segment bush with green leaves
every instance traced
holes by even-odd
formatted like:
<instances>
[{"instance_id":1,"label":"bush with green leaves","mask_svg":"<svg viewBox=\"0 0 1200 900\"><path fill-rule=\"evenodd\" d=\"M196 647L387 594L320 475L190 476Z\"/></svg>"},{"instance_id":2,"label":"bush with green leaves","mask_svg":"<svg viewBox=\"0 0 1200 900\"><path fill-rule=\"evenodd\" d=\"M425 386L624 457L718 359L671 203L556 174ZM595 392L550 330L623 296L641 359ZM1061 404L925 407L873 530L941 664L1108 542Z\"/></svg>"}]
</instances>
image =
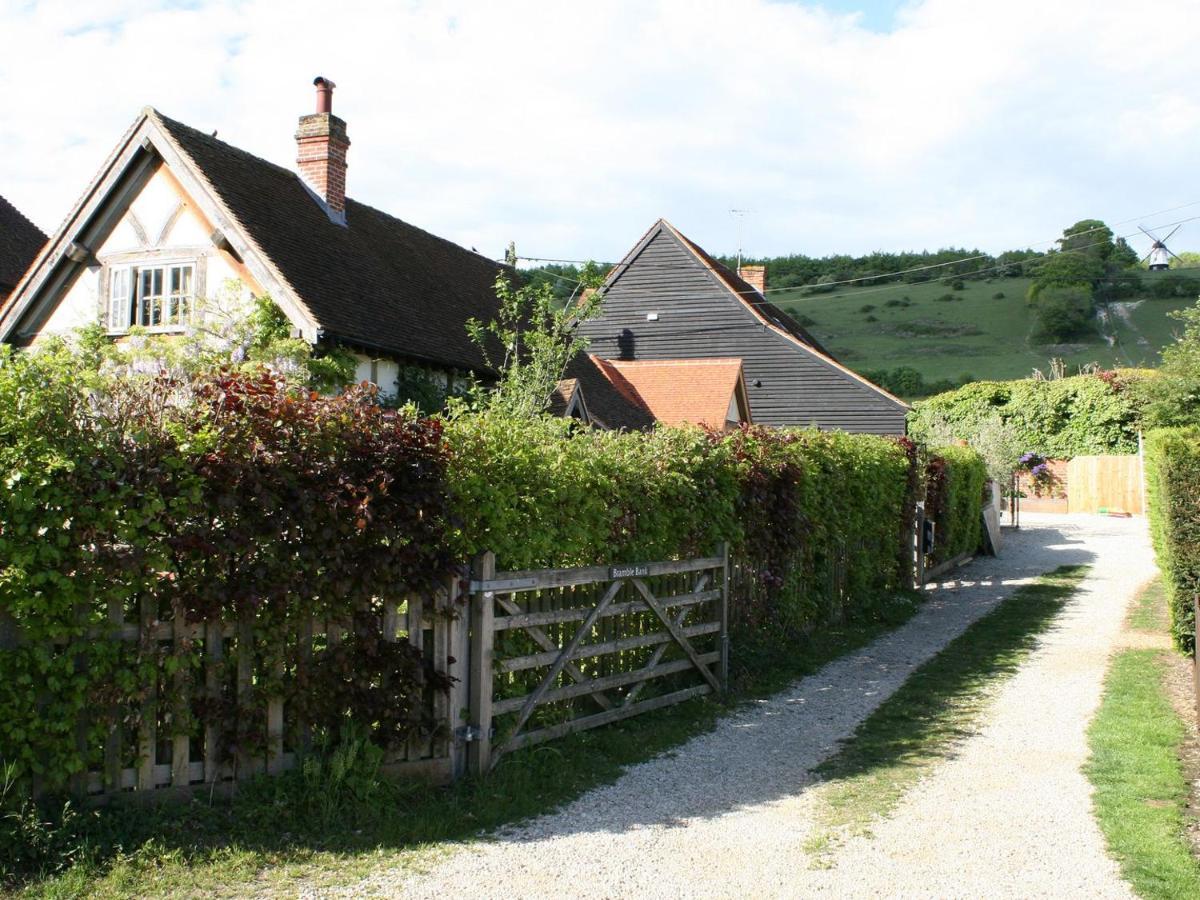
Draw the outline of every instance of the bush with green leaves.
<instances>
[{"instance_id":1,"label":"bush with green leaves","mask_svg":"<svg viewBox=\"0 0 1200 900\"><path fill-rule=\"evenodd\" d=\"M1162 574L1168 601L1172 636L1178 649L1191 653L1195 643L1194 598L1200 594L1200 427L1151 430L1145 441L1145 471L1150 531L1158 565Z\"/></svg>"},{"instance_id":2,"label":"bush with green leaves","mask_svg":"<svg viewBox=\"0 0 1200 900\"><path fill-rule=\"evenodd\" d=\"M0 650L0 756L26 783L36 777L48 792L65 788L72 775L101 767L105 736L114 728L137 730L148 685L198 677L200 654L189 640L165 649L155 642L101 641L114 611L130 622L147 613L159 621L249 620L259 637L253 651L264 671L273 659L286 664L281 682L256 685L311 709L315 721L335 731L345 715L371 723L380 745L394 745L433 725L422 718L421 684L434 674L407 644L380 642L383 596L394 596L397 585L428 593L452 571L446 538L446 449L439 422L382 409L363 388L329 398L279 380L275 374L222 371L185 379L167 374L103 376L64 346L31 353L0 352L0 527L0 640L19 636L19 644ZM195 733L202 723L217 728L223 751L263 747L262 697L206 697L189 705L174 697L160 702L160 738ZM345 623L352 633L333 657L302 664L291 651L288 636L316 615ZM362 691L364 674L386 690Z\"/></svg>"},{"instance_id":3,"label":"bush with green leaves","mask_svg":"<svg viewBox=\"0 0 1200 900\"><path fill-rule=\"evenodd\" d=\"M977 550L982 540L982 511L983 489L988 476L983 458L972 449L954 446L931 449L926 466L926 517L936 522L936 542L930 561L934 565Z\"/></svg>"},{"instance_id":4,"label":"bush with green leaves","mask_svg":"<svg viewBox=\"0 0 1200 900\"><path fill-rule=\"evenodd\" d=\"M462 557L492 549L501 570L645 560L710 553L724 540L754 574L738 615L745 626L793 634L820 621L834 606L861 607L879 601L904 583L907 573L898 549L915 498L908 474L913 463L904 446L879 437L748 427L725 435L693 428L661 429L648 434L581 431L567 421L546 418L516 422L496 414L454 417L446 427L453 452L450 477L459 523L454 546ZM828 573L835 560L847 570L846 597L832 598Z\"/></svg>"},{"instance_id":5,"label":"bush with green leaves","mask_svg":"<svg viewBox=\"0 0 1200 900\"><path fill-rule=\"evenodd\" d=\"M983 424L996 418L1014 432L1021 449L1052 458L1071 458L1078 455L1136 453L1137 437L1146 400L1138 385L1147 377L1136 370L1121 370L1049 380L1027 379L1004 382L976 382L917 403L909 416L909 433L920 443L930 443L931 435L943 442L949 437L973 442Z\"/></svg>"}]
</instances>

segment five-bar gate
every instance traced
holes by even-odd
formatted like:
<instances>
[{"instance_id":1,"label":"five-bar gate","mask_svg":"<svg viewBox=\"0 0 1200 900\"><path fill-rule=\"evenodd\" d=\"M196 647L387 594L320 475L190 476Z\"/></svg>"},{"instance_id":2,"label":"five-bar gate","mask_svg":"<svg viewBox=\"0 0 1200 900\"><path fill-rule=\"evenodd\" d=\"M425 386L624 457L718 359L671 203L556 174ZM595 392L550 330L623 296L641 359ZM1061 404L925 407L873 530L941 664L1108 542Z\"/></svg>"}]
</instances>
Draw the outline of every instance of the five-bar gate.
<instances>
[{"instance_id":1,"label":"five-bar gate","mask_svg":"<svg viewBox=\"0 0 1200 900\"><path fill-rule=\"evenodd\" d=\"M728 550L723 544L715 557L624 565L495 573L495 555L486 552L476 559L471 580L469 695L466 762L471 773L487 773L504 754L520 748L725 689L728 678Z\"/></svg>"}]
</instances>

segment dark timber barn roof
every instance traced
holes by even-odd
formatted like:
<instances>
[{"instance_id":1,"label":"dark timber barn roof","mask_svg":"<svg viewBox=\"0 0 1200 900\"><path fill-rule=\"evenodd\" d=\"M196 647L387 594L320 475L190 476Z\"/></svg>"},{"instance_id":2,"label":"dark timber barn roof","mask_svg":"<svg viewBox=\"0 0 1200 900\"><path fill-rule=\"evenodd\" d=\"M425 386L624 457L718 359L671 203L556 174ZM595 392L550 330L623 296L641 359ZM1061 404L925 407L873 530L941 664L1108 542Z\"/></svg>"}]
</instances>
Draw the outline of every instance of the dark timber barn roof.
<instances>
[{"instance_id":1,"label":"dark timber barn roof","mask_svg":"<svg viewBox=\"0 0 1200 900\"><path fill-rule=\"evenodd\" d=\"M837 362L795 321L666 222L659 219L609 276L603 288L604 298L599 315L580 327L590 341L589 352L612 359L660 359L718 357L742 358L754 423L778 426L806 426L878 434L904 434L907 405Z\"/></svg>"},{"instance_id":2,"label":"dark timber barn roof","mask_svg":"<svg viewBox=\"0 0 1200 900\"><path fill-rule=\"evenodd\" d=\"M0 195L0 302L12 291L47 240L47 236L9 202Z\"/></svg>"}]
</instances>

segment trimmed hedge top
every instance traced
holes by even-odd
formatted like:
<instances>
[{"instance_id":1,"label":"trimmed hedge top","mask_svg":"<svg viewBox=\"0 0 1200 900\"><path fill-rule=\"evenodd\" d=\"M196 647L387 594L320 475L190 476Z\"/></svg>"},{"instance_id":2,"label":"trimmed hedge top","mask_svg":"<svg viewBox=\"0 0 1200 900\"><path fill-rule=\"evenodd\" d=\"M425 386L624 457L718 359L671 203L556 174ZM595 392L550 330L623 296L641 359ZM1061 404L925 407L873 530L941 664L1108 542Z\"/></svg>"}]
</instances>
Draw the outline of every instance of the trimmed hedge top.
<instances>
[{"instance_id":1,"label":"trimmed hedge top","mask_svg":"<svg viewBox=\"0 0 1200 900\"><path fill-rule=\"evenodd\" d=\"M1028 379L1003 382L977 382L917 403L909 417L909 433L920 442L927 439L939 420L970 432L984 420L996 416L1016 428L1025 449L1052 458L1070 458L1081 455L1136 452L1138 428L1143 404L1132 384L1142 376L1137 370L1123 370L1051 380Z\"/></svg>"}]
</instances>

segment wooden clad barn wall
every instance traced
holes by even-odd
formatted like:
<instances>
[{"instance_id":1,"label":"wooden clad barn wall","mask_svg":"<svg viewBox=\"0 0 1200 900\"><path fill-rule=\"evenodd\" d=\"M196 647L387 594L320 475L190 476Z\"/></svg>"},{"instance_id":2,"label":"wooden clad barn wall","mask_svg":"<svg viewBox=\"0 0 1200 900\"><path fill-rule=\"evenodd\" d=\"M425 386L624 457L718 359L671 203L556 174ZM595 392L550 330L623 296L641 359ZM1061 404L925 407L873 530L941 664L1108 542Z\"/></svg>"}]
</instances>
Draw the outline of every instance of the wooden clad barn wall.
<instances>
[{"instance_id":1,"label":"wooden clad barn wall","mask_svg":"<svg viewBox=\"0 0 1200 900\"><path fill-rule=\"evenodd\" d=\"M589 351L605 358L660 359L718 357L740 357L743 362L753 421L774 426L809 426L865 433L902 434L905 430L905 410L833 365L797 346L792 340L770 328L740 302L672 233L660 227L609 288L600 314L582 327L590 342ZM658 321L646 321L650 312L658 313ZM621 338L627 328L632 337Z\"/></svg>"},{"instance_id":2,"label":"wooden clad barn wall","mask_svg":"<svg viewBox=\"0 0 1200 900\"><path fill-rule=\"evenodd\" d=\"M1069 462L1067 476L1068 512L1096 513L1101 510L1126 512L1136 514L1143 514L1141 457L1137 455L1076 456Z\"/></svg>"}]
</instances>

